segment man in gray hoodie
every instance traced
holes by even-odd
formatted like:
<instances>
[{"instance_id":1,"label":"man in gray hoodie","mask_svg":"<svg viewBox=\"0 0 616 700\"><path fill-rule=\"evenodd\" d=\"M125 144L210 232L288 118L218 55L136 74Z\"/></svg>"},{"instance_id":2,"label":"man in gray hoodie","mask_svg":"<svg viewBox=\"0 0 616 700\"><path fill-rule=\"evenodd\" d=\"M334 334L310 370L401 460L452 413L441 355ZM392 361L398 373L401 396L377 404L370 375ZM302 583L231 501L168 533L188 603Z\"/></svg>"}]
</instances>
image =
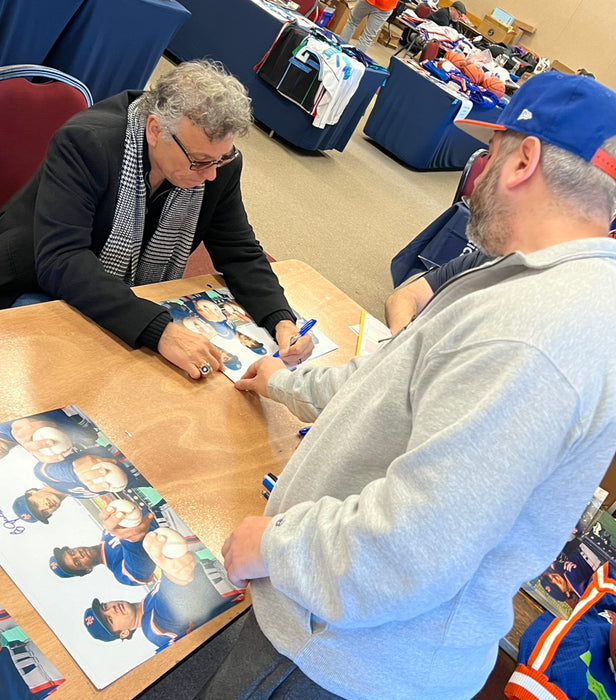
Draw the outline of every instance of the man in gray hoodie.
<instances>
[{"instance_id":1,"label":"man in gray hoodie","mask_svg":"<svg viewBox=\"0 0 616 700\"><path fill-rule=\"evenodd\" d=\"M253 609L235 648L203 691L202 698L326 698L430 700L466 700L478 693L495 663L499 640L513 624L512 598L522 582L540 574L557 555L606 470L616 446L616 303L616 242L606 235L616 202L616 93L587 78L548 72L525 82L491 130L490 159L472 194L468 238L496 260L461 275L440 289L413 322L370 358L354 358L344 367L302 367L291 373L275 358L262 358L235 385L283 403L302 420L316 422L280 476L270 496L264 516L245 518L224 543L223 554L230 580L238 586L250 581ZM466 129L487 127L465 122Z\"/></svg>"}]
</instances>

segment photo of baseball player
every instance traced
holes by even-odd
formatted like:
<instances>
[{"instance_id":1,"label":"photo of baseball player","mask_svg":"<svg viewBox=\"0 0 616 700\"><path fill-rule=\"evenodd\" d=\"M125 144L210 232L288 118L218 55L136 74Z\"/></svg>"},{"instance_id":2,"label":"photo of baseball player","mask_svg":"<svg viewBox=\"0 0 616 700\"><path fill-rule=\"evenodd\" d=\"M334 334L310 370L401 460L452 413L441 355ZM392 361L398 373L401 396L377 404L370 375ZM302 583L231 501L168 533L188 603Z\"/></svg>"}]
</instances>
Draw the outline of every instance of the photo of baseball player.
<instances>
[{"instance_id":1,"label":"photo of baseball player","mask_svg":"<svg viewBox=\"0 0 616 700\"><path fill-rule=\"evenodd\" d=\"M256 354L261 355L267 355L267 350L262 343L239 331L236 331L236 338L243 346L248 348Z\"/></svg>"},{"instance_id":2,"label":"photo of baseball player","mask_svg":"<svg viewBox=\"0 0 616 700\"><path fill-rule=\"evenodd\" d=\"M78 420L59 411L54 411L17 419L0 424L0 460L4 457L15 447L19 445L31 454L41 463L59 462L76 449L82 449L95 446L97 438L97 432L89 426L79 424Z\"/></svg>"},{"instance_id":3,"label":"photo of baseball player","mask_svg":"<svg viewBox=\"0 0 616 700\"><path fill-rule=\"evenodd\" d=\"M242 369L242 364L238 356L228 352L222 348L220 348L221 352L221 360L223 364L226 368L231 370L238 371Z\"/></svg>"},{"instance_id":4,"label":"photo of baseball player","mask_svg":"<svg viewBox=\"0 0 616 700\"><path fill-rule=\"evenodd\" d=\"M243 307L234 300L227 300L222 303L222 308L226 316L233 321L252 322L251 318Z\"/></svg>"},{"instance_id":5,"label":"photo of baseball player","mask_svg":"<svg viewBox=\"0 0 616 700\"><path fill-rule=\"evenodd\" d=\"M179 557L169 558L162 553L167 541L167 536L150 531L144 538L143 547L162 572L160 583L143 600L136 602L121 600L102 602L95 597L90 607L85 610L83 619L85 627L92 637L102 642L130 639L139 628L148 640L160 651L242 598L244 592L236 591L225 599L221 597L192 552L187 551Z\"/></svg>"},{"instance_id":6,"label":"photo of baseball player","mask_svg":"<svg viewBox=\"0 0 616 700\"><path fill-rule=\"evenodd\" d=\"M16 498L13 503L12 508L15 515L25 522L29 523L40 522L47 525L51 516L61 505L67 495L52 488L47 486L37 488L29 488L23 495Z\"/></svg>"},{"instance_id":7,"label":"photo of baseball player","mask_svg":"<svg viewBox=\"0 0 616 700\"><path fill-rule=\"evenodd\" d=\"M104 528L100 542L91 546L82 545L71 548L67 546L55 547L49 561L49 566L52 572L61 578L67 579L75 577L82 577L90 573L99 565L106 567L118 582L129 586L144 585L151 582L154 577L155 564L143 547L143 539L148 532L159 527L153 514L145 510L141 513L135 506L136 518L126 518L127 513L109 504L99 515ZM121 501L129 505L129 501ZM129 524L123 525L129 519Z\"/></svg>"},{"instance_id":8,"label":"photo of baseball player","mask_svg":"<svg viewBox=\"0 0 616 700\"><path fill-rule=\"evenodd\" d=\"M255 355L263 356L274 353L278 347L275 341L265 329L256 325L246 311L232 296L227 288L223 287L160 302L159 303L170 311L174 323L180 324L192 331L208 338L222 353L222 372L234 382L241 378L245 369L255 361ZM312 330L311 335L313 344L319 347L318 352L312 351L311 359L325 354L338 347L318 331ZM301 316L295 312L300 327L304 321Z\"/></svg>"},{"instance_id":9,"label":"photo of baseball player","mask_svg":"<svg viewBox=\"0 0 616 700\"><path fill-rule=\"evenodd\" d=\"M214 328L216 334L223 338L229 339L233 339L236 328L235 324L229 320L219 305L207 298L201 298L193 301L194 308L197 313Z\"/></svg>"},{"instance_id":10,"label":"photo of baseball player","mask_svg":"<svg viewBox=\"0 0 616 700\"><path fill-rule=\"evenodd\" d=\"M209 323L197 315L192 313L182 318L182 323L187 329L204 336L209 340L211 340L217 336L216 330L214 329L213 325Z\"/></svg>"},{"instance_id":11,"label":"photo of baseball player","mask_svg":"<svg viewBox=\"0 0 616 700\"><path fill-rule=\"evenodd\" d=\"M0 423L0 438L12 445L0 459L0 565L34 607L97 689L102 689L160 651L171 642L238 602L245 593L230 582L223 565L131 462L77 406ZM84 626L84 610L91 609L92 629L107 624L101 610L107 601L115 610L134 610L126 599L134 602L138 625L135 620L118 631L131 639L130 645L106 644ZM78 428L71 436L72 449L56 444L61 459L49 463L39 460L41 445L28 445L37 429L58 427L68 434L72 423ZM8 698L0 679L0 699Z\"/></svg>"},{"instance_id":12,"label":"photo of baseball player","mask_svg":"<svg viewBox=\"0 0 616 700\"><path fill-rule=\"evenodd\" d=\"M117 492L147 483L135 468L126 460L113 455L108 448L98 447L71 454L61 461L52 463L36 463L33 472L35 477L44 484L40 487L29 488L23 495L16 498L13 504L13 512L24 521L32 523L37 521L47 525L51 516L61 505L67 496L80 499L90 499L104 493Z\"/></svg>"}]
</instances>

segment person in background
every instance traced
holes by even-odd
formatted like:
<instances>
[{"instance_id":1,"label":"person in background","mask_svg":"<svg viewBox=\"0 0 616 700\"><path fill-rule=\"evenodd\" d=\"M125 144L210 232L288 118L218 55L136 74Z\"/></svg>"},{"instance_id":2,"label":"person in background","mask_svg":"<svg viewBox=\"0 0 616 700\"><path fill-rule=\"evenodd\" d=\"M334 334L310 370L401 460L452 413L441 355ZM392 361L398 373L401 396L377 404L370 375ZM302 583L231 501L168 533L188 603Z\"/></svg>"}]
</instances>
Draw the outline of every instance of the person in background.
<instances>
[{"instance_id":1,"label":"person in background","mask_svg":"<svg viewBox=\"0 0 616 700\"><path fill-rule=\"evenodd\" d=\"M155 87L146 91L126 91L98 103L70 119L53 137L44 161L30 182L0 210L0 308L61 298L135 348L145 345L196 379L220 366L220 355L207 339L174 323L167 308L134 295L132 286L181 278L190 253L203 241L236 300L278 341L282 355L293 365L310 354L311 342L307 336L289 349L289 339L297 333L295 317L246 216L240 188L242 158L233 141L247 132L251 122L250 101L244 87L217 62L193 61L181 64L159 79Z\"/></svg>"},{"instance_id":2,"label":"person in background","mask_svg":"<svg viewBox=\"0 0 616 700\"><path fill-rule=\"evenodd\" d=\"M356 48L366 53L372 44L381 28L397 5L397 0L357 0L354 5L349 15L347 22L340 33L340 37L345 44L349 43L353 34L363 19L366 18L366 22L365 27L357 43Z\"/></svg>"},{"instance_id":3,"label":"person in background","mask_svg":"<svg viewBox=\"0 0 616 700\"><path fill-rule=\"evenodd\" d=\"M471 269L491 260L492 258L478 250L458 256L441 266L431 269L427 273L412 277L409 281L397 287L385 302L385 316L387 325L393 335L409 324L419 314L441 286L449 280L464 271Z\"/></svg>"},{"instance_id":4,"label":"person in background","mask_svg":"<svg viewBox=\"0 0 616 700\"><path fill-rule=\"evenodd\" d=\"M303 366L291 372L275 357L260 358L235 386L285 404L301 421L315 421L273 487L263 516L246 517L223 544L224 562L232 584L250 584L253 607L232 649L199 698L386 698L393 700L469 700L481 689L495 662L499 641L513 625L512 598L522 583L540 575L558 555L610 463L616 442L616 373L612 349L616 340L616 242L607 236L616 201L616 94L594 80L549 72L525 82L494 124L463 121L464 128L490 134L490 157L472 192L467 238L495 260L462 274L441 289L414 322L373 354L337 367Z\"/></svg>"},{"instance_id":5,"label":"person in background","mask_svg":"<svg viewBox=\"0 0 616 700\"><path fill-rule=\"evenodd\" d=\"M459 22L465 18L466 12L466 6L459 0L455 0L451 6L434 9L428 14L425 21L431 21L441 26L449 26L460 32ZM407 27L403 31L399 42L399 46L407 45L410 41L411 35L411 29Z\"/></svg>"},{"instance_id":6,"label":"person in background","mask_svg":"<svg viewBox=\"0 0 616 700\"><path fill-rule=\"evenodd\" d=\"M459 22L463 20L466 14L466 8L464 4L461 0L456 0L448 7L442 7L432 11L427 18L428 21L432 21L440 26L449 26L459 31Z\"/></svg>"}]
</instances>

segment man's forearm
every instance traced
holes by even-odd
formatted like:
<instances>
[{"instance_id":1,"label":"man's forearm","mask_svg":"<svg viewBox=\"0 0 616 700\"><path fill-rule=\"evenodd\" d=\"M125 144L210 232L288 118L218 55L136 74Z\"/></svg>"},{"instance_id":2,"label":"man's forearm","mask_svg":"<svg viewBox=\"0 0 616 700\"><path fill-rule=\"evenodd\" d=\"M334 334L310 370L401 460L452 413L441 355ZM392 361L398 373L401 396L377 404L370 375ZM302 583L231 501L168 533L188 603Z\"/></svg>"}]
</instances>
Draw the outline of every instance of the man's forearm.
<instances>
[{"instance_id":1,"label":"man's forearm","mask_svg":"<svg viewBox=\"0 0 616 700\"><path fill-rule=\"evenodd\" d=\"M387 324L393 335L410 323L413 319L425 306L432 297L434 292L429 284L422 276L407 285L396 289L385 302L385 315Z\"/></svg>"}]
</instances>

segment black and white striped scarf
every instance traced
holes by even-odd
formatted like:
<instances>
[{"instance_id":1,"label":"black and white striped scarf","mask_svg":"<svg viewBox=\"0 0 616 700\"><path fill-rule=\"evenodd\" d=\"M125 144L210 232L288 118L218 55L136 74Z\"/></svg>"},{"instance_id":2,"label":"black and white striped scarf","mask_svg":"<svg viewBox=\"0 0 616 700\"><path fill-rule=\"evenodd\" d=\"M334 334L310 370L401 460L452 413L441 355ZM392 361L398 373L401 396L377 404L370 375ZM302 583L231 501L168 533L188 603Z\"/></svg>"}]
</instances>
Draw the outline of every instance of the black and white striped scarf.
<instances>
[{"instance_id":1,"label":"black and white striped scarf","mask_svg":"<svg viewBox=\"0 0 616 700\"><path fill-rule=\"evenodd\" d=\"M138 100L129 105L123 160L119 183L118 195L111 232L99 256L106 272L121 278L131 286L181 278L184 271L193 241L204 195L204 185L189 189L174 187L167 196L156 230L141 255L145 216L147 193L143 170L143 147L145 128L145 118L139 115L137 109Z\"/></svg>"}]
</instances>

